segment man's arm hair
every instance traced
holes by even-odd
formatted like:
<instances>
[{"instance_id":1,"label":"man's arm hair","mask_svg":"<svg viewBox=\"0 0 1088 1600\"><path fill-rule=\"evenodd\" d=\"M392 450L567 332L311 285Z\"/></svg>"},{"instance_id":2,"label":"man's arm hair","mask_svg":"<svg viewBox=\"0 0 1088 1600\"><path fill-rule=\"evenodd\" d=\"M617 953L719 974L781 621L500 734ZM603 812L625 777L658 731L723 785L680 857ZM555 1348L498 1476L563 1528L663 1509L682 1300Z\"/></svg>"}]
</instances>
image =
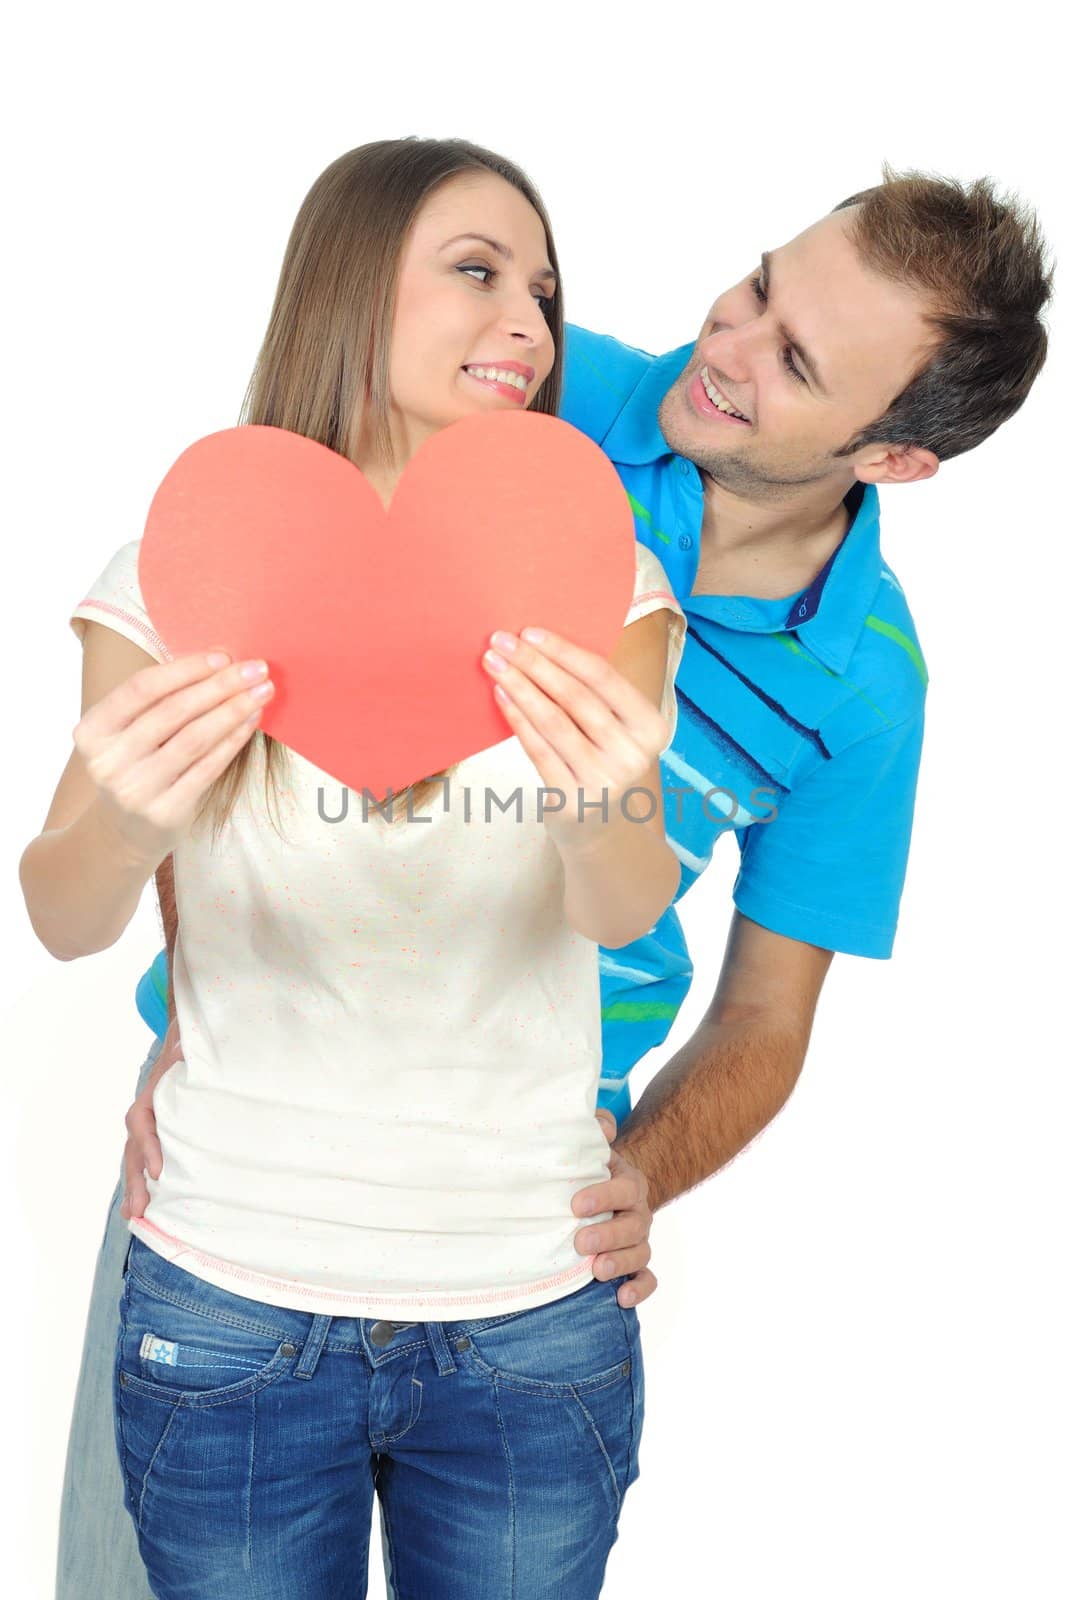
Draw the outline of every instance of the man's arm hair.
<instances>
[{"instance_id":1,"label":"man's arm hair","mask_svg":"<svg viewBox=\"0 0 1088 1600\"><path fill-rule=\"evenodd\" d=\"M172 976L174 951L177 931L177 913L174 882L173 859L172 853L165 857L156 870L155 877L167 955L167 994L168 1028L176 1022Z\"/></svg>"},{"instance_id":2,"label":"man's arm hair","mask_svg":"<svg viewBox=\"0 0 1088 1600\"><path fill-rule=\"evenodd\" d=\"M693 1035L653 1078L620 1128L614 1147L648 1178L650 1210L656 1210L716 1173L762 1131L784 1105L797 1082L806 1053L820 991L834 952L781 936L735 911L714 999Z\"/></svg>"}]
</instances>

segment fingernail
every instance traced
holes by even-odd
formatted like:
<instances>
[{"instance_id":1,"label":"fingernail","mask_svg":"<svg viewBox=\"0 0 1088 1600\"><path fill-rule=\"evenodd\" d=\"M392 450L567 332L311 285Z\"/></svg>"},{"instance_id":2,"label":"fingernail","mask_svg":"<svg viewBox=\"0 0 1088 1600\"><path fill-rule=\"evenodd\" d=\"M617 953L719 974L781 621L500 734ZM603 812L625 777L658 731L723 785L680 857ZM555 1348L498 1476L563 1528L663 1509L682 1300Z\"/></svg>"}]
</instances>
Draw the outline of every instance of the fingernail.
<instances>
[{"instance_id":1,"label":"fingernail","mask_svg":"<svg viewBox=\"0 0 1088 1600\"><path fill-rule=\"evenodd\" d=\"M483 659L487 666L492 670L498 672L502 672L506 670L508 666L508 660L493 650L488 650L485 654Z\"/></svg>"},{"instance_id":2,"label":"fingernail","mask_svg":"<svg viewBox=\"0 0 1088 1600\"><path fill-rule=\"evenodd\" d=\"M490 642L499 649L509 654L513 654L517 650L518 640L509 633L498 631L490 635Z\"/></svg>"},{"instance_id":3,"label":"fingernail","mask_svg":"<svg viewBox=\"0 0 1088 1600\"><path fill-rule=\"evenodd\" d=\"M596 1209L593 1196L588 1198L577 1201L575 1209L578 1215L589 1215Z\"/></svg>"},{"instance_id":4,"label":"fingernail","mask_svg":"<svg viewBox=\"0 0 1088 1600\"><path fill-rule=\"evenodd\" d=\"M615 1263L610 1259L604 1259L599 1264L601 1270L605 1278L613 1276L615 1272Z\"/></svg>"},{"instance_id":5,"label":"fingernail","mask_svg":"<svg viewBox=\"0 0 1088 1600\"><path fill-rule=\"evenodd\" d=\"M538 628L526 628L522 630L521 636L524 640L533 644L540 644L545 642L547 638L546 632Z\"/></svg>"},{"instance_id":6,"label":"fingernail","mask_svg":"<svg viewBox=\"0 0 1088 1600\"><path fill-rule=\"evenodd\" d=\"M210 666L217 669L221 668L230 663L230 656L223 652L213 652L207 656L207 661Z\"/></svg>"}]
</instances>

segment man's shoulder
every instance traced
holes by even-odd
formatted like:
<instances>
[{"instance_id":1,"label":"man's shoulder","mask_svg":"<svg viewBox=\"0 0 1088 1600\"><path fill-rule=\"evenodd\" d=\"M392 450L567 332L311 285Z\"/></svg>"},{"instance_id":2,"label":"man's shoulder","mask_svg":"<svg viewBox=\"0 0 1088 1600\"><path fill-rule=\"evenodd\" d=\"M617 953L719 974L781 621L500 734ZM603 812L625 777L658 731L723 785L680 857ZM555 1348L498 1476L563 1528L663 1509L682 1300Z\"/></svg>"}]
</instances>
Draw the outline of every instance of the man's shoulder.
<instances>
[{"instance_id":1,"label":"man's shoulder","mask_svg":"<svg viewBox=\"0 0 1088 1600\"><path fill-rule=\"evenodd\" d=\"M825 730L831 748L849 746L872 735L889 734L923 718L928 684L928 671L915 623L901 584L892 569L881 559L880 579L858 633L857 641L844 674L839 679L834 708L829 707Z\"/></svg>"},{"instance_id":2,"label":"man's shoulder","mask_svg":"<svg viewBox=\"0 0 1088 1600\"><path fill-rule=\"evenodd\" d=\"M642 379L659 358L606 334L601 334L567 322L564 326L564 369L559 416L600 443Z\"/></svg>"},{"instance_id":3,"label":"man's shoulder","mask_svg":"<svg viewBox=\"0 0 1088 1600\"><path fill-rule=\"evenodd\" d=\"M863 625L859 646L864 674L875 684L888 687L898 701L904 719L921 711L928 683L928 671L915 622L902 585L890 566L882 558L879 584Z\"/></svg>"}]
</instances>

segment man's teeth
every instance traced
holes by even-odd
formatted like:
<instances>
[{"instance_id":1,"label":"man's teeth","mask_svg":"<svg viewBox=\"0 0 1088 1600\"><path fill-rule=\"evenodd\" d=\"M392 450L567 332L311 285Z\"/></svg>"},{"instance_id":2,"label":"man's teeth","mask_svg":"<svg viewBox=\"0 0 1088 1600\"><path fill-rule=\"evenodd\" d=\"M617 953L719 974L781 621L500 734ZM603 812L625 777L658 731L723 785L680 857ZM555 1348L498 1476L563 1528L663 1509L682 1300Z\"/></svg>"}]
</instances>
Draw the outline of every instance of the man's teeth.
<instances>
[{"instance_id":1,"label":"man's teeth","mask_svg":"<svg viewBox=\"0 0 1088 1600\"><path fill-rule=\"evenodd\" d=\"M730 415L746 421L745 417L723 397L710 380L708 368L704 366L700 373L700 378L707 396L718 409Z\"/></svg>"},{"instance_id":2,"label":"man's teeth","mask_svg":"<svg viewBox=\"0 0 1088 1600\"><path fill-rule=\"evenodd\" d=\"M527 390L527 380L521 375L505 369L492 367L468 366L466 369L470 375L479 379L498 380L523 391Z\"/></svg>"}]
</instances>

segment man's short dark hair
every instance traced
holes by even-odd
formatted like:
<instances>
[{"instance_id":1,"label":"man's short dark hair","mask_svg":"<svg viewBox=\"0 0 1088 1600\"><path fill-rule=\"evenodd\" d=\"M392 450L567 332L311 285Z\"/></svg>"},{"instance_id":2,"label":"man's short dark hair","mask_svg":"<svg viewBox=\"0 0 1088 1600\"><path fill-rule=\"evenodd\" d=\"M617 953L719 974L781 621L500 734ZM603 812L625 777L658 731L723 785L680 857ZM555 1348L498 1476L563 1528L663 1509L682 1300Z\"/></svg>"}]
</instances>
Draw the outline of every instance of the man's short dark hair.
<instances>
[{"instance_id":1,"label":"man's short dark hair","mask_svg":"<svg viewBox=\"0 0 1088 1600\"><path fill-rule=\"evenodd\" d=\"M917 172L896 173L885 163L882 183L839 202L834 211L857 208L849 226L862 262L870 270L920 291L928 304L927 318L941 340L936 350L885 412L835 454L847 455L868 444L912 445L931 450L941 461L976 447L1020 408L1043 364L1047 350L1047 332L1040 316L1051 295L1053 273L1035 214L1014 197L998 197L990 177L967 183Z\"/></svg>"}]
</instances>

